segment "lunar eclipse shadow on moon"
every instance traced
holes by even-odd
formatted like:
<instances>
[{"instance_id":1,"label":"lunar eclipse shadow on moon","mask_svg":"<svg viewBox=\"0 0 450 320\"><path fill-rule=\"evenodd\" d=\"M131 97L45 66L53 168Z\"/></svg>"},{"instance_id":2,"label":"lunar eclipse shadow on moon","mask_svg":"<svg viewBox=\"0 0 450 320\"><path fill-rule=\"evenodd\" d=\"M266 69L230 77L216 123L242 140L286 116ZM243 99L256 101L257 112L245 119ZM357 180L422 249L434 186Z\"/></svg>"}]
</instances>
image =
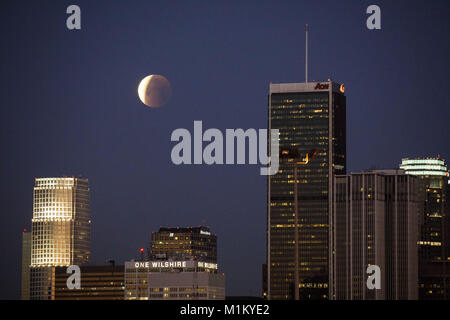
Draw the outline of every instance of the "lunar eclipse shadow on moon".
<instances>
[{"instance_id":1,"label":"lunar eclipse shadow on moon","mask_svg":"<svg viewBox=\"0 0 450 320\"><path fill-rule=\"evenodd\" d=\"M151 75L142 79L138 87L138 94L141 101L146 105L150 107L160 107L164 105L169 101L172 91L170 83L164 76L160 75Z\"/></svg>"}]
</instances>

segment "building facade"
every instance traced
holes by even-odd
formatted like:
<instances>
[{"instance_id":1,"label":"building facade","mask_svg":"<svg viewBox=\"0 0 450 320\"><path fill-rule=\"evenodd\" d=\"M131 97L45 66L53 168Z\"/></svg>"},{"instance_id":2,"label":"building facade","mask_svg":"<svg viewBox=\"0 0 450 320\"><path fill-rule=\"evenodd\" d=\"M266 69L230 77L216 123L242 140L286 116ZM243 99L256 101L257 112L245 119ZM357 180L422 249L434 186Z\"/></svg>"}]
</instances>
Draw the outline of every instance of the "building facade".
<instances>
[{"instance_id":1,"label":"building facade","mask_svg":"<svg viewBox=\"0 0 450 320\"><path fill-rule=\"evenodd\" d=\"M80 289L69 289L67 286L67 281L72 273L67 273L67 267L55 267L54 270L55 285L54 292L51 299L58 300L124 300L124 266L107 265L103 266L86 265L80 267L81 278L80 285Z\"/></svg>"},{"instance_id":2,"label":"building facade","mask_svg":"<svg viewBox=\"0 0 450 320\"><path fill-rule=\"evenodd\" d=\"M218 267L216 263L212 263L193 260L184 260L180 261L172 260L157 260L153 261L133 261L125 262L125 300L225 300L225 274L218 274Z\"/></svg>"},{"instance_id":3,"label":"building facade","mask_svg":"<svg viewBox=\"0 0 450 320\"><path fill-rule=\"evenodd\" d=\"M267 299L268 297L268 289L267 278L268 280L267 271L267 264L263 263L265 264L262 264L262 287L261 298L263 299Z\"/></svg>"},{"instance_id":4,"label":"building facade","mask_svg":"<svg viewBox=\"0 0 450 320\"><path fill-rule=\"evenodd\" d=\"M21 286L21 300L30 300L30 275L31 253L31 232L24 230L22 234L22 263Z\"/></svg>"},{"instance_id":5,"label":"building facade","mask_svg":"<svg viewBox=\"0 0 450 320\"><path fill-rule=\"evenodd\" d=\"M450 260L442 261L444 260L435 260L427 263L419 264L419 299L424 300L450 300Z\"/></svg>"},{"instance_id":6,"label":"building facade","mask_svg":"<svg viewBox=\"0 0 450 320\"><path fill-rule=\"evenodd\" d=\"M334 181L335 187L333 215L333 258L332 263L333 281L331 285L332 298L339 300L397 300L418 299L418 259L417 254L418 226L418 182L416 178L405 174L403 170L374 170L346 175L336 176ZM367 268L372 265L380 267L381 285L380 289L369 289L367 285Z\"/></svg>"},{"instance_id":7,"label":"building facade","mask_svg":"<svg viewBox=\"0 0 450 320\"><path fill-rule=\"evenodd\" d=\"M435 158L417 158L413 159L403 158L400 167L408 174L418 177L419 185L419 218L418 222L419 234L418 244L419 264L419 299L429 300L430 299L450 299L446 289L450 276L449 269L446 262L450 262L450 240L449 217L450 213L449 198L450 188L447 167L444 160L437 157Z\"/></svg>"},{"instance_id":8,"label":"building facade","mask_svg":"<svg viewBox=\"0 0 450 320\"><path fill-rule=\"evenodd\" d=\"M55 267L86 264L89 260L90 252L90 204L88 180L74 177L70 178L35 178L32 227L30 276L30 299L50 299L54 293Z\"/></svg>"},{"instance_id":9,"label":"building facade","mask_svg":"<svg viewBox=\"0 0 450 320\"><path fill-rule=\"evenodd\" d=\"M177 227L161 227L158 232L153 232L150 248L150 260L165 259L182 259L185 257L189 256L197 260L208 262L217 263L217 236L211 233L210 228L203 226L197 227L185 227L181 228Z\"/></svg>"},{"instance_id":10,"label":"building facade","mask_svg":"<svg viewBox=\"0 0 450 320\"><path fill-rule=\"evenodd\" d=\"M299 165L297 181L294 181L294 169L292 163L280 160L278 174L268 177L267 230L267 293L269 299L295 299L295 290L299 290L299 299L327 299L329 294L330 268L330 226L333 186L332 177L336 174L346 174L346 98L343 85L330 81L324 82L270 84L269 99L268 128L279 130L279 149L296 149L302 158L313 149L317 150L317 156L306 165ZM298 207L298 226L295 225L294 184L297 183ZM295 244L296 231L298 234L298 260L296 263ZM296 266L298 266L298 289L295 282Z\"/></svg>"}]
</instances>

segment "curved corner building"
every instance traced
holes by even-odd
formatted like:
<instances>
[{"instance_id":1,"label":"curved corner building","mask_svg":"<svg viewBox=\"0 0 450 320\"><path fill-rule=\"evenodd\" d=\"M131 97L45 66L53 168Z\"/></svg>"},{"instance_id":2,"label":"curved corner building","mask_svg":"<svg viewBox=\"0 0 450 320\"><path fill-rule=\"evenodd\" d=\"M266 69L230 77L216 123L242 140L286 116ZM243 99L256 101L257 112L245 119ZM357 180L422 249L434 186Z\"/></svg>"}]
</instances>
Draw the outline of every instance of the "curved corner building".
<instances>
[{"instance_id":1,"label":"curved corner building","mask_svg":"<svg viewBox=\"0 0 450 320\"><path fill-rule=\"evenodd\" d=\"M449 200L450 194L449 175L445 161L439 157L433 158L414 158L416 159L403 158L400 166L407 174L414 175L419 177L419 196L420 200L419 223L418 255L419 261L419 299L450 299L450 234L448 216L450 212Z\"/></svg>"},{"instance_id":2,"label":"curved corner building","mask_svg":"<svg viewBox=\"0 0 450 320\"><path fill-rule=\"evenodd\" d=\"M88 263L90 252L90 204L88 180L74 177L64 178L35 178L32 227L30 277L30 299L53 299L54 267L60 266L81 265Z\"/></svg>"}]
</instances>

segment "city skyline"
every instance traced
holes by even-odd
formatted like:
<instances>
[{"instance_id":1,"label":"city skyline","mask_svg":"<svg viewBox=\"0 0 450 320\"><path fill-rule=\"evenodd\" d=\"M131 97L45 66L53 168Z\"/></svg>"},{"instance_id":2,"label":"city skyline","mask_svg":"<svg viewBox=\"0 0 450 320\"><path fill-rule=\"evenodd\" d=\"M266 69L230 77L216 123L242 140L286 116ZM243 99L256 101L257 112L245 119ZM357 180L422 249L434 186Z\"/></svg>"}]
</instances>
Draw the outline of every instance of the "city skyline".
<instances>
[{"instance_id":1,"label":"city skyline","mask_svg":"<svg viewBox=\"0 0 450 320\"><path fill-rule=\"evenodd\" d=\"M175 166L170 161L170 133L177 128L190 127L193 120L203 120L207 126L218 128L267 128L267 93L270 83L303 82L304 23L310 25L310 79L325 80L329 78L345 84L347 100L347 173L370 168L397 168L402 158L433 157L439 155L448 161L448 91L445 86L448 69L446 53L450 44L435 39L440 32L448 33L448 8L442 0L437 7L427 7L425 2L378 2L383 11L383 26L381 31L368 31L365 26L367 1L356 4L338 4L328 0L323 7L310 2L288 3L284 8L268 1L258 5L242 4L244 9L224 4L214 4L195 10L182 3L162 4L147 3L115 4L108 7L79 0L83 13L83 29L77 34L66 31L64 5L17 3L8 7L16 16L1 14L2 33L7 49L0 54L4 64L1 91L5 99L2 103L2 149L5 155L1 167L3 179L1 186L2 219L1 246L6 258L2 268L0 299L20 298L21 230L31 227L33 181L35 177L83 176L88 178L91 188L92 262L103 263L109 259L127 261L150 241L150 230L157 230L160 226L207 225L219 236L218 261L227 275L227 294L259 296L261 291L260 265L265 262L266 221L265 180L254 166ZM173 100L158 110L147 110L135 95L140 78L151 73L165 74L173 86ZM44 18L26 23L38 7ZM18 37L25 40L22 44L13 40Z\"/></svg>"}]
</instances>

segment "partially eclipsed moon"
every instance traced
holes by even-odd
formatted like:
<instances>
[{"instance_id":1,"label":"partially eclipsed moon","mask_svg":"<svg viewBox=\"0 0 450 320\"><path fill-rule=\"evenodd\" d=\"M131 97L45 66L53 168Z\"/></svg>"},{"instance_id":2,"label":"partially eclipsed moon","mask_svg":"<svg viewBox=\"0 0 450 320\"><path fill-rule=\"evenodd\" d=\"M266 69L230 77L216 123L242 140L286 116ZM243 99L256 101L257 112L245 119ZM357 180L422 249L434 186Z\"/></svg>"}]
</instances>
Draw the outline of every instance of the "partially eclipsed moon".
<instances>
[{"instance_id":1,"label":"partially eclipsed moon","mask_svg":"<svg viewBox=\"0 0 450 320\"><path fill-rule=\"evenodd\" d=\"M146 105L150 107L159 107L167 103L171 95L171 86L168 80L164 76L158 75L151 75L142 79L138 87L138 94L141 101Z\"/></svg>"}]
</instances>

